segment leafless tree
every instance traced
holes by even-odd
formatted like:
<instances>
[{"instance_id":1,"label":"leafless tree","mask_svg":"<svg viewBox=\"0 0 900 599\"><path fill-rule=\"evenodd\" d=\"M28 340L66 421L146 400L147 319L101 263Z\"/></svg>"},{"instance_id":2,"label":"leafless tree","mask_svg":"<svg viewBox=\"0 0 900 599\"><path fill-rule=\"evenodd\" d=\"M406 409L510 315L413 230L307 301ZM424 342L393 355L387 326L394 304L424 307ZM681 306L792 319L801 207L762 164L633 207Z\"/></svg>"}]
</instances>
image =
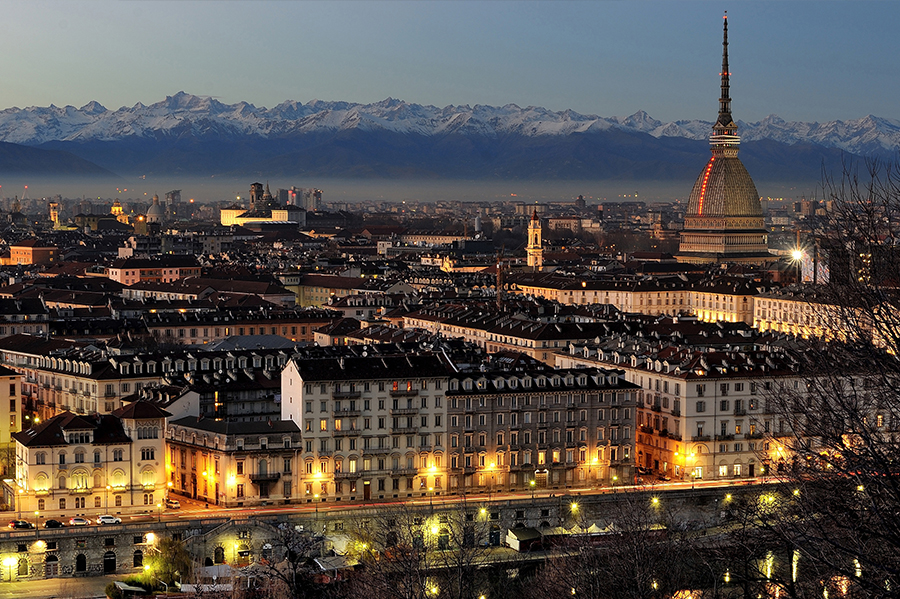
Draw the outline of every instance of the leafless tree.
<instances>
[{"instance_id":1,"label":"leafless tree","mask_svg":"<svg viewBox=\"0 0 900 599\"><path fill-rule=\"evenodd\" d=\"M585 517L573 530L573 535L565 539L557 546L548 547L550 554L545 564L535 577L526 596L569 599L573 596L600 599L611 597L636 598L654 598L669 597L681 590L708 587L706 570L697 561L689 533L681 530L679 524L686 521L685 516L667 508L659 498L647 493L624 493L612 507L613 511L603 533L587 534L592 518Z\"/></svg>"},{"instance_id":2,"label":"leafless tree","mask_svg":"<svg viewBox=\"0 0 900 599\"><path fill-rule=\"evenodd\" d=\"M900 585L900 447L897 442L900 429L900 210L900 170L897 165L871 161L861 169L849 164L839 180L826 179L823 191L826 213L818 231L817 244L827 253L831 268L829 283L816 289L816 313L829 341L818 338L805 341L797 367L801 385L774 385L769 397L775 416L789 424L789 436L770 435L766 443L783 446L789 462L774 471L781 483L777 491L782 509L764 519L764 525L797 550L800 568L810 568L820 576L819 584L871 597L896 595Z\"/></svg>"},{"instance_id":3,"label":"leafless tree","mask_svg":"<svg viewBox=\"0 0 900 599\"><path fill-rule=\"evenodd\" d=\"M349 553L361 562L361 571L357 573L351 586L353 595L382 599L471 599L479 597L487 586L485 571L490 524L489 511L481 506L468 504L463 499L461 503L449 509L444 508L434 511L429 506L397 505L379 508L378 513L359 518L354 528Z\"/></svg>"},{"instance_id":4,"label":"leafless tree","mask_svg":"<svg viewBox=\"0 0 900 599\"><path fill-rule=\"evenodd\" d=\"M242 575L248 578L261 596L286 597L294 599L323 597L325 593L324 586L315 580L316 569L311 561L321 553L324 537L302 526L287 522L261 523L267 528L266 541L267 546L258 560L253 564L243 569Z\"/></svg>"}]
</instances>

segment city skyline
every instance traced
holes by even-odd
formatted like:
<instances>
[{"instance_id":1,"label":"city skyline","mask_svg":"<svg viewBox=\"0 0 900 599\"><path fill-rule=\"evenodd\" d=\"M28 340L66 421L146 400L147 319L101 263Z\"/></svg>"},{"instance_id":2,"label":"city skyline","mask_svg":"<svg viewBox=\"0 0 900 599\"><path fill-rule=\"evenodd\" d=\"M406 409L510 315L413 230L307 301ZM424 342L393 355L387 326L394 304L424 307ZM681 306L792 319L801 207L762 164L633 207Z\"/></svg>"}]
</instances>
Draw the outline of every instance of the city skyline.
<instances>
[{"instance_id":1,"label":"city skyline","mask_svg":"<svg viewBox=\"0 0 900 599\"><path fill-rule=\"evenodd\" d=\"M724 9L729 11L736 118L750 122L774 113L788 120L824 121L873 115L898 118L893 102L900 69L891 59L896 45L889 29L900 8L890 3L701 3L466 2L216 3L214 12L206 2L95 2L11 4L1 32L12 50L0 73L9 82L0 106L82 105L94 100L111 109L156 101L179 90L268 107L284 101L337 100L366 103L392 97L419 104L514 104L608 116L625 116L641 109L660 120L711 119L715 113L714 94L718 76L716 35Z\"/></svg>"}]
</instances>

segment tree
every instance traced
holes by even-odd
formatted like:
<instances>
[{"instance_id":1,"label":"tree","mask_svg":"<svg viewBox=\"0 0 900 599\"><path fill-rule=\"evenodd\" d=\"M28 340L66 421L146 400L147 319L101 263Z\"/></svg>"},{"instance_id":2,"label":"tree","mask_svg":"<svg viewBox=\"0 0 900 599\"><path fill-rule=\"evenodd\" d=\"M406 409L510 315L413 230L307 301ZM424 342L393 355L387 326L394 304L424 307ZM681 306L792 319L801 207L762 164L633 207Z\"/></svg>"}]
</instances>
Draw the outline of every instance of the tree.
<instances>
[{"instance_id":1,"label":"tree","mask_svg":"<svg viewBox=\"0 0 900 599\"><path fill-rule=\"evenodd\" d=\"M382 599L472 599L484 594L488 585L486 561L490 536L490 512L485 506L467 504L464 498L456 508L435 512L428 507L403 504L381 507L375 515L361 518L356 524L349 546L351 555L360 561L363 570L354 577L351 595Z\"/></svg>"},{"instance_id":2,"label":"tree","mask_svg":"<svg viewBox=\"0 0 900 599\"><path fill-rule=\"evenodd\" d=\"M167 537L163 537L157 541L153 551L145 559L145 569L150 581L156 580L166 583L169 587L173 587L176 581L182 578L188 579L191 575L193 563L190 555L182 541Z\"/></svg>"},{"instance_id":3,"label":"tree","mask_svg":"<svg viewBox=\"0 0 900 599\"><path fill-rule=\"evenodd\" d=\"M799 551L800 567L812 568L821 575L820 584L872 596L889 596L900 590L900 430L900 202L900 170L897 165L871 161L862 169L847 164L840 180L826 179L822 190L827 212L817 231L817 246L825 251L831 270L829 283L816 289L818 319L829 340L813 338L802 343L797 366L804 385L774 385L768 398L775 416L789 424L790 436L766 440L784 445L792 459L778 475L783 507L777 514L762 514L763 524Z\"/></svg>"},{"instance_id":4,"label":"tree","mask_svg":"<svg viewBox=\"0 0 900 599\"><path fill-rule=\"evenodd\" d=\"M621 494L617 503L608 505L613 511L603 534L584 534L594 522L582 514L584 508L579 508L574 532L578 532L552 551L542 569L537 573L526 595L536 598L569 599L573 596L600 599L611 597L652 599L672 596L680 590L709 587L709 579L686 532L679 530L679 523L687 521L684 515L669 509L657 498L647 493Z\"/></svg>"},{"instance_id":5,"label":"tree","mask_svg":"<svg viewBox=\"0 0 900 599\"><path fill-rule=\"evenodd\" d=\"M299 525L285 522L259 523L268 529L267 542L258 561L245 569L245 573L259 583L261 596L288 597L295 599L321 597L323 593L322 587L315 579L315 569L311 562L313 558L319 556L323 547L324 537Z\"/></svg>"}]
</instances>

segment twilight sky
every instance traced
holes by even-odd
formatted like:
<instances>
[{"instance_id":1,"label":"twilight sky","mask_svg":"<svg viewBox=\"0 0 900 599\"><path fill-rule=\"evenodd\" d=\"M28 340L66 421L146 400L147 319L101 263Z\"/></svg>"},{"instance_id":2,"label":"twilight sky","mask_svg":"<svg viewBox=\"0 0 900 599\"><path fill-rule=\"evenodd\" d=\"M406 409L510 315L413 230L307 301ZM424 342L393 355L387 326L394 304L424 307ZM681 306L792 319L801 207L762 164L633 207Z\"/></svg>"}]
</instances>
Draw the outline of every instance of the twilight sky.
<instances>
[{"instance_id":1,"label":"twilight sky","mask_svg":"<svg viewBox=\"0 0 900 599\"><path fill-rule=\"evenodd\" d=\"M423 104L519 104L608 116L625 116L642 109L659 120L715 119L721 58L721 15L728 9L734 116L750 122L774 113L788 120L821 121L856 118L869 114L900 119L899 2L833 1L562 1L314 1L70 0L66 1L6 0L0 27L4 55L0 65L0 109L13 106L82 105L95 99L111 110L140 102L151 104L179 91L270 107L285 100L338 100L368 103L392 97Z\"/></svg>"}]
</instances>

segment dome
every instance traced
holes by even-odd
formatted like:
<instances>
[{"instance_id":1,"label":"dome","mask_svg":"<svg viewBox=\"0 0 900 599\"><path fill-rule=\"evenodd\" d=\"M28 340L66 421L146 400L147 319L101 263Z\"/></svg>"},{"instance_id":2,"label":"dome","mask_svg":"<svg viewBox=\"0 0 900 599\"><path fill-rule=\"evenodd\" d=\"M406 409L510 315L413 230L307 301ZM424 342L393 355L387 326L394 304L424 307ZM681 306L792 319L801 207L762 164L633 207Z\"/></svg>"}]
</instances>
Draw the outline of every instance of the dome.
<instances>
[{"instance_id":1,"label":"dome","mask_svg":"<svg viewBox=\"0 0 900 599\"><path fill-rule=\"evenodd\" d=\"M706 264L728 262L762 264L772 259L768 249L768 239L759 194L748 172L737 156L740 139L737 133L737 126L732 118L728 61L727 16L723 28L723 57L721 75L721 93L719 101L719 113L710 141L712 155L693 186L686 211L677 260L683 262Z\"/></svg>"},{"instance_id":2,"label":"dome","mask_svg":"<svg viewBox=\"0 0 900 599\"><path fill-rule=\"evenodd\" d=\"M723 218L730 217L763 217L759 194L751 177L738 157L713 156L698 177L691 193L686 213L687 217Z\"/></svg>"},{"instance_id":3,"label":"dome","mask_svg":"<svg viewBox=\"0 0 900 599\"><path fill-rule=\"evenodd\" d=\"M165 210L159 203L158 195L154 195L152 204L147 213L147 222L162 222L165 217Z\"/></svg>"}]
</instances>

